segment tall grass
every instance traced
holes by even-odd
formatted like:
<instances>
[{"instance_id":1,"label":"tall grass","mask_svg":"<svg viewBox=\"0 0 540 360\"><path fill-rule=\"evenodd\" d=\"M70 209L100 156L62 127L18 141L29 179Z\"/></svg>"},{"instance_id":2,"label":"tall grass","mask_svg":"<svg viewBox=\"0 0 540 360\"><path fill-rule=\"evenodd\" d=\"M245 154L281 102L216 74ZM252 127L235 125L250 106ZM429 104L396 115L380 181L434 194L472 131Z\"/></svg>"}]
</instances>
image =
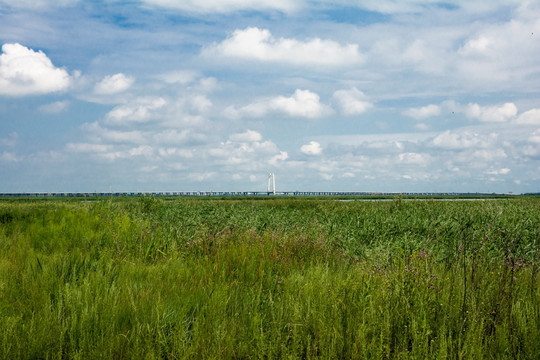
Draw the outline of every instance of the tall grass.
<instances>
[{"instance_id":1,"label":"tall grass","mask_svg":"<svg viewBox=\"0 0 540 360\"><path fill-rule=\"evenodd\" d=\"M220 201L188 199L165 201L154 197L90 202L38 201L0 201L0 358L377 358L424 359L499 358L532 359L540 355L540 307L539 272L540 199L521 199L471 202L408 201L376 202L345 202L314 200Z\"/></svg>"}]
</instances>

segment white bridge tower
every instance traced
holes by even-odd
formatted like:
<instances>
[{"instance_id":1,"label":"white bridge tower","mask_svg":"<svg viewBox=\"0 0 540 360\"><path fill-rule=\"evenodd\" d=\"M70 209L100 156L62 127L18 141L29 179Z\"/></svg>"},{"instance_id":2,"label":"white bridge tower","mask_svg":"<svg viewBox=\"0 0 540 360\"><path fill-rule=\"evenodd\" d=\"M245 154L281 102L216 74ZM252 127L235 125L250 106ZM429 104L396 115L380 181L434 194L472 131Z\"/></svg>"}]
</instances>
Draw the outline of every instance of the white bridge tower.
<instances>
[{"instance_id":1,"label":"white bridge tower","mask_svg":"<svg viewBox=\"0 0 540 360\"><path fill-rule=\"evenodd\" d=\"M276 194L275 181L275 175L273 172L268 174L268 182L267 191L269 195L271 191L272 192L274 196Z\"/></svg>"}]
</instances>

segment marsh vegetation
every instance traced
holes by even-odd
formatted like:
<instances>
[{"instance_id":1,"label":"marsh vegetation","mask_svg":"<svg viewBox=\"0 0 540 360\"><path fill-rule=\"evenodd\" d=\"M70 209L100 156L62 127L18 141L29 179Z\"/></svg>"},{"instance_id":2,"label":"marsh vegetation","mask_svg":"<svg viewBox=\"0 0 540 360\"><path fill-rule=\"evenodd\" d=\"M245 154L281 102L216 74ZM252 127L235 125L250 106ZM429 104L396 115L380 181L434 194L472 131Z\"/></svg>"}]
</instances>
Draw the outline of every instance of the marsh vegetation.
<instances>
[{"instance_id":1,"label":"marsh vegetation","mask_svg":"<svg viewBox=\"0 0 540 360\"><path fill-rule=\"evenodd\" d=\"M164 199L143 197L127 199L108 199L86 202L75 200L0 200L0 358L85 358L371 358L429 359L491 358L533 359L540 354L540 277L539 273L540 199L530 198L477 202L406 201L374 202L309 200L295 199L253 200Z\"/></svg>"}]
</instances>

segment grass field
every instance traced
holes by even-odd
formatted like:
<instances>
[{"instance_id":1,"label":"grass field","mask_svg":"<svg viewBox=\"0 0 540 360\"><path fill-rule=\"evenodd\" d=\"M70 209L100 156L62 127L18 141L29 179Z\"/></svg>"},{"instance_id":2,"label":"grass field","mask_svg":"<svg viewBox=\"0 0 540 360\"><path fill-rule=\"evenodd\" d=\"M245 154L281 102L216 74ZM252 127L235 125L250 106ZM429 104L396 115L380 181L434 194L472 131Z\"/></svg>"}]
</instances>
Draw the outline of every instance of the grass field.
<instances>
[{"instance_id":1,"label":"grass field","mask_svg":"<svg viewBox=\"0 0 540 360\"><path fill-rule=\"evenodd\" d=\"M385 202L286 199L260 200L163 199L143 197L96 200L0 200L0 358L5 359L238 358L464 359L538 359L540 355L540 199L532 198L480 201L422 201L397 199Z\"/></svg>"}]
</instances>

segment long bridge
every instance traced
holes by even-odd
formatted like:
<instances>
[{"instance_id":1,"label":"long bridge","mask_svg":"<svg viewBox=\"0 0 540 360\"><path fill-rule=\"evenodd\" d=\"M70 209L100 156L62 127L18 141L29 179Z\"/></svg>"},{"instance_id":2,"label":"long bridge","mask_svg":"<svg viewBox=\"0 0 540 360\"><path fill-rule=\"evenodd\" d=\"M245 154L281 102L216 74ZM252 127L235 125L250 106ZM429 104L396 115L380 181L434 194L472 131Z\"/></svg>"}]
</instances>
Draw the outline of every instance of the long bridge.
<instances>
[{"instance_id":1,"label":"long bridge","mask_svg":"<svg viewBox=\"0 0 540 360\"><path fill-rule=\"evenodd\" d=\"M503 194L483 193L461 193L451 192L447 193L429 192L368 192L346 191L283 191L279 192L263 191L151 191L149 192L36 192L0 193L0 198L34 197L38 198L57 197L129 197L152 196L177 197L210 197L214 196L225 197L233 197L240 196L244 197L275 196L348 196L377 197L400 196L486 196L501 195Z\"/></svg>"}]
</instances>

